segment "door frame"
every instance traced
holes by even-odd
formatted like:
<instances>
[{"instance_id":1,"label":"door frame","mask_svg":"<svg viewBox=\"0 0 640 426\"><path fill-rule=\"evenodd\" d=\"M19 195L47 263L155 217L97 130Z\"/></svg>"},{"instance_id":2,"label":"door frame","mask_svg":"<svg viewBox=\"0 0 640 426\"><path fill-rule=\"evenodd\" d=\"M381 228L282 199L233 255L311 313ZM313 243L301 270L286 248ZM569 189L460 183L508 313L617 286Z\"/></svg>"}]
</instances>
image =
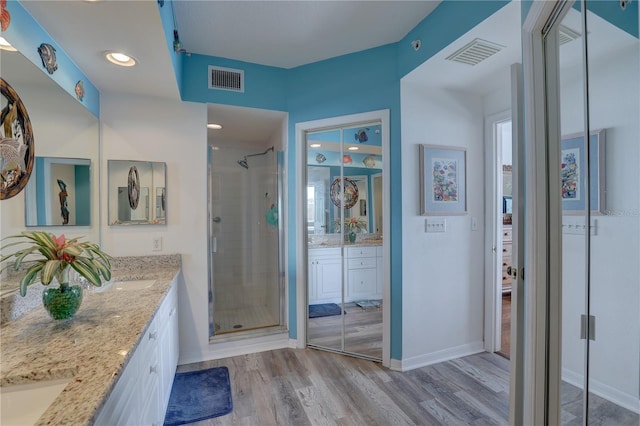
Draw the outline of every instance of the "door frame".
<instances>
[{"instance_id":1,"label":"door frame","mask_svg":"<svg viewBox=\"0 0 640 426\"><path fill-rule=\"evenodd\" d=\"M499 350L501 345L501 318L502 308L501 303L502 291L499 271L501 267L502 239L501 235L502 227L501 212L500 188L502 184L501 167L502 153L497 141L497 124L511 120L511 111L507 110L485 117L485 169L489 171L486 174L485 191L485 315L484 346L486 351L495 352Z\"/></svg>"},{"instance_id":2,"label":"door frame","mask_svg":"<svg viewBox=\"0 0 640 426\"><path fill-rule=\"evenodd\" d=\"M295 165L296 199L295 234L296 288L296 299L297 347L302 348L306 347L307 335L308 267L307 233L301 231L306 229L306 199L305 195L306 185L306 151L305 134L309 131L348 125L355 123L380 121L381 125L382 153L384 159L390 159L390 111L387 109L296 123L295 128ZM390 236L390 206L389 202L390 186L390 168L387 160L387 165L383 167L382 173L383 177L383 229L385 233L382 244L383 254L383 300L382 362L384 366L389 367L390 363Z\"/></svg>"},{"instance_id":3,"label":"door frame","mask_svg":"<svg viewBox=\"0 0 640 426\"><path fill-rule=\"evenodd\" d=\"M527 207L525 214L525 252L526 284L524 288L525 317L524 342L524 372L522 418L510 418L510 424L558 424L560 419L560 330L550 326L558 323L560 316L560 287L561 271L558 265L561 234L554 231L562 217L548 216L548 212L554 211L552 191L560 189L550 185L554 178L548 173L559 173L559 168L550 167L549 148L555 133L547 129L559 129L558 100L547 99L548 82L557 82L558 54L547 56L544 45L543 30L557 10L558 2L534 1L523 24L522 40L523 44L524 103L526 120L525 125L526 185L525 196ZM560 215L559 205L554 209Z\"/></svg>"}]
</instances>

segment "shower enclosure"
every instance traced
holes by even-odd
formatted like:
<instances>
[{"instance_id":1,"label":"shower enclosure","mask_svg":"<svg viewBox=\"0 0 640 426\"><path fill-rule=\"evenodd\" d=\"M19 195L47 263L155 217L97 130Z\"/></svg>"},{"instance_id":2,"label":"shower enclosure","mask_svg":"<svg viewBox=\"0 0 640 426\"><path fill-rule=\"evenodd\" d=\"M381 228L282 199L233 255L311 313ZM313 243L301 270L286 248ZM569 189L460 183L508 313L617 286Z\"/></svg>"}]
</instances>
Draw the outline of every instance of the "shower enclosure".
<instances>
[{"instance_id":1,"label":"shower enclosure","mask_svg":"<svg viewBox=\"0 0 640 426\"><path fill-rule=\"evenodd\" d=\"M281 177L283 155L272 147L254 146L248 147L209 147L208 158L209 196L209 270L210 336L229 337L230 333L253 331L259 333L269 330L281 330L284 323L284 297L281 261L281 246L282 226L278 216L281 206L280 196L282 184Z\"/></svg>"}]
</instances>

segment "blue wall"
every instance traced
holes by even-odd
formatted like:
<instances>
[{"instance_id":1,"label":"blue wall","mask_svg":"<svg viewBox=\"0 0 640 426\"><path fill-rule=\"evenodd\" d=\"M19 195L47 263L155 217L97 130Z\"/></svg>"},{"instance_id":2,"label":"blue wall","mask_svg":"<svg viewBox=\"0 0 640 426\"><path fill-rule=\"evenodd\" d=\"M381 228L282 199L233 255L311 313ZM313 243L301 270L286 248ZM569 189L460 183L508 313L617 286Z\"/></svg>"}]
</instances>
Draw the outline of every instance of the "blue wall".
<instances>
[{"instance_id":1,"label":"blue wall","mask_svg":"<svg viewBox=\"0 0 640 426\"><path fill-rule=\"evenodd\" d=\"M400 105L400 79L418 66L506 4L508 1L467 1L445 0L428 16L399 42L290 69L271 67L221 58L198 55L183 58L181 90L183 100L187 101L223 104L285 111L289 113L288 153L289 175L293 177L297 150L295 138L296 123L386 109L390 111L390 156L383 161L390 173L390 225L391 311L391 358L402 360L402 215ZM245 93L208 90L208 65L215 65L245 70ZM291 338L297 338L296 309L296 237L299 230L291 228L288 235L289 295L289 325ZM286 212L289 218L295 218L297 199L294 179L287 181L289 197ZM416 38L422 39L423 46L417 53L411 48L410 41Z\"/></svg>"},{"instance_id":2,"label":"blue wall","mask_svg":"<svg viewBox=\"0 0 640 426\"><path fill-rule=\"evenodd\" d=\"M7 2L6 8L12 18L9 28L1 34L8 41L26 57L60 86L64 90L96 116L99 117L99 91L62 49L24 8L18 1L13 0ZM43 66L42 61L38 53L38 47L43 43L51 44L56 50L58 69L50 76ZM81 80L85 91L84 101L78 101L75 92L76 83Z\"/></svg>"},{"instance_id":3,"label":"blue wall","mask_svg":"<svg viewBox=\"0 0 640 426\"><path fill-rule=\"evenodd\" d=\"M90 167L85 165L75 165L74 169L75 179L75 193L76 204L75 208L76 220L76 225L88 226L90 225L91 211L90 203L91 199L90 194Z\"/></svg>"}]
</instances>

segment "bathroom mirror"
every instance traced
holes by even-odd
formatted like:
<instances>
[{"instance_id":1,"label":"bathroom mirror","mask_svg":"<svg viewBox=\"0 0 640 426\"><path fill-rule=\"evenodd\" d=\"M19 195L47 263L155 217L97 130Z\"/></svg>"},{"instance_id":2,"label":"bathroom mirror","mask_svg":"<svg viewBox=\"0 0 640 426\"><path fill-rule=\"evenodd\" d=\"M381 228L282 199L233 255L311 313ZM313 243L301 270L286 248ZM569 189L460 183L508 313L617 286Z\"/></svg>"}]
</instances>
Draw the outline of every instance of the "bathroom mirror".
<instances>
[{"instance_id":1,"label":"bathroom mirror","mask_svg":"<svg viewBox=\"0 0 640 426\"><path fill-rule=\"evenodd\" d=\"M36 157L34 169L25 189L25 216L26 226L89 226L91 222L91 159L85 159L48 157Z\"/></svg>"},{"instance_id":2,"label":"bathroom mirror","mask_svg":"<svg viewBox=\"0 0 640 426\"><path fill-rule=\"evenodd\" d=\"M162 162L132 161L124 160L108 160L108 219L110 225L157 225L166 223L166 163Z\"/></svg>"},{"instance_id":3,"label":"bathroom mirror","mask_svg":"<svg viewBox=\"0 0 640 426\"><path fill-rule=\"evenodd\" d=\"M62 159L83 159L89 161L89 185L87 198L89 207L83 210L89 215L78 222L79 218L70 211L69 224L63 225L61 220L59 198L54 202L57 204L50 204L53 222L38 223L36 200L28 201L25 197L30 193L26 188L11 198L0 201L0 239L28 230L35 230L37 226L56 235L63 234L68 237L84 237L84 240L100 244L99 201L99 120L78 101L52 80L41 66L37 66L19 52L0 50L0 70L2 76L18 94L28 112L33 133L34 157ZM8 280L1 280L0 293L7 294L14 290ZM27 187L36 183L33 175L36 168L35 163ZM66 201L69 209L71 192ZM59 186L53 197L59 197ZM69 182L64 181L69 191ZM75 221L75 226L67 226Z\"/></svg>"},{"instance_id":4,"label":"bathroom mirror","mask_svg":"<svg viewBox=\"0 0 640 426\"><path fill-rule=\"evenodd\" d=\"M353 192L357 191L357 200L348 208L343 209L345 218L357 217L365 221L367 225L363 232L382 233L382 178L381 147L369 147L368 152L347 155L351 163L345 165L340 163L346 158L334 150L339 148L339 144L330 144L325 141L319 149L308 147L307 174L307 230L309 234L331 234L340 232L339 225L335 219L340 217L340 208L336 203L340 204L338 189L342 181L336 183L336 179L340 179L341 171L344 175L345 189Z\"/></svg>"}]
</instances>

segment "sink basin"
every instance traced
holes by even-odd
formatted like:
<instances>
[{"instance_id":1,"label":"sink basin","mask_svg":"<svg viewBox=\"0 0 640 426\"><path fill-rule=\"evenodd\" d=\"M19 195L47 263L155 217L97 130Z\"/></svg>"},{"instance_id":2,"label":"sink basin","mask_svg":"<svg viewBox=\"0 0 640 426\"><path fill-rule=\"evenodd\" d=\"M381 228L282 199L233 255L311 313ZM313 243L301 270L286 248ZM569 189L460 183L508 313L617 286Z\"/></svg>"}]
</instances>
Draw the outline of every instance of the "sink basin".
<instances>
[{"instance_id":1,"label":"sink basin","mask_svg":"<svg viewBox=\"0 0 640 426\"><path fill-rule=\"evenodd\" d=\"M102 287L99 287L95 289L96 292L117 291L125 291L138 290L142 289L149 288L155 284L156 280L128 280L124 281L117 281L104 283Z\"/></svg>"},{"instance_id":2,"label":"sink basin","mask_svg":"<svg viewBox=\"0 0 640 426\"><path fill-rule=\"evenodd\" d=\"M5 425L34 425L37 421L63 390L71 380L70 378L56 380L46 381L0 387L0 424Z\"/></svg>"}]
</instances>

